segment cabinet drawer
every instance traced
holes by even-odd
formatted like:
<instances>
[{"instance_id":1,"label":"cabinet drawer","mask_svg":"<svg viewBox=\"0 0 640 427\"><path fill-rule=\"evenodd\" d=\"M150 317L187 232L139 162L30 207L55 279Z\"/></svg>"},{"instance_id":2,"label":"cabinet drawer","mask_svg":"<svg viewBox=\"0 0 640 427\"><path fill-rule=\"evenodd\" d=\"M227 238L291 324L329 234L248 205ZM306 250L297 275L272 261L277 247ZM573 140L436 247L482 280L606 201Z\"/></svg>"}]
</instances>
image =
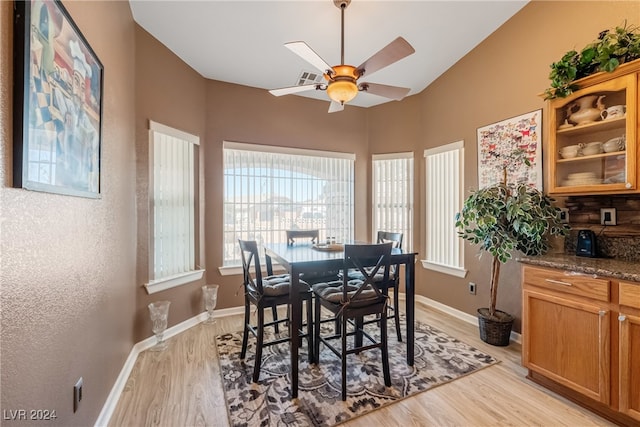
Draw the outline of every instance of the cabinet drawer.
<instances>
[{"instance_id":1,"label":"cabinet drawer","mask_svg":"<svg viewBox=\"0 0 640 427\"><path fill-rule=\"evenodd\" d=\"M640 283L619 282L619 304L631 307L640 309Z\"/></svg>"},{"instance_id":2,"label":"cabinet drawer","mask_svg":"<svg viewBox=\"0 0 640 427\"><path fill-rule=\"evenodd\" d=\"M523 270L523 277L524 285L530 285L565 293L590 298L596 300L608 302L610 298L610 281L606 279L596 278L591 275L529 266L525 266Z\"/></svg>"}]
</instances>

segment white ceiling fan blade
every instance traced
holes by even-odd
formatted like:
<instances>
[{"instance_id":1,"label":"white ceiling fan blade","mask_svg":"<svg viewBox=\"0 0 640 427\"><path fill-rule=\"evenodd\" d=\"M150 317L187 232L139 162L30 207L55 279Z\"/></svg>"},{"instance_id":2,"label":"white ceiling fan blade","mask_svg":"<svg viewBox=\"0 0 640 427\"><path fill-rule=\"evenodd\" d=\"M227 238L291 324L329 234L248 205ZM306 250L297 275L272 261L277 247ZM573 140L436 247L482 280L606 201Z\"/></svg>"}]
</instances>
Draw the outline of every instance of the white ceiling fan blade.
<instances>
[{"instance_id":1,"label":"white ceiling fan blade","mask_svg":"<svg viewBox=\"0 0 640 427\"><path fill-rule=\"evenodd\" d=\"M402 37L399 37L393 41L372 56L357 68L361 75L365 74L368 76L375 72L404 58L414 53L415 49Z\"/></svg>"},{"instance_id":2,"label":"white ceiling fan blade","mask_svg":"<svg viewBox=\"0 0 640 427\"><path fill-rule=\"evenodd\" d=\"M272 95L277 96L281 96L311 90L315 90L318 85L316 84L307 84L309 85L304 85L288 87L270 90L269 91Z\"/></svg>"},{"instance_id":3,"label":"white ceiling fan blade","mask_svg":"<svg viewBox=\"0 0 640 427\"><path fill-rule=\"evenodd\" d=\"M344 109L344 105L340 103L335 101L331 101L330 106L328 112L329 113L337 112L345 110Z\"/></svg>"},{"instance_id":4,"label":"white ceiling fan blade","mask_svg":"<svg viewBox=\"0 0 640 427\"><path fill-rule=\"evenodd\" d=\"M329 70L332 70L332 67L328 64L312 49L304 42L299 41L293 42L285 43L285 46L296 54L319 70L325 73Z\"/></svg>"},{"instance_id":5,"label":"white ceiling fan blade","mask_svg":"<svg viewBox=\"0 0 640 427\"><path fill-rule=\"evenodd\" d=\"M409 93L410 89L408 88L387 85L374 83L366 83L364 82L359 85L360 89L369 93L380 96L396 100L401 100Z\"/></svg>"}]
</instances>

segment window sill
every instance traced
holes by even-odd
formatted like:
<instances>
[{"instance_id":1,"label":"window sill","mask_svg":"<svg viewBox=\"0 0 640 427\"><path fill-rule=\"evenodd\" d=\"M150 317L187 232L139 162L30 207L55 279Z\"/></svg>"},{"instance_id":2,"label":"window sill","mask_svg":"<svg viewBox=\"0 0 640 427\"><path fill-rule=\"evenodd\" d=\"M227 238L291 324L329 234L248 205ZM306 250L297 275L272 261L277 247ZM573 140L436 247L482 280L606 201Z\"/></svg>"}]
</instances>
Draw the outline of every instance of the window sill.
<instances>
[{"instance_id":1,"label":"window sill","mask_svg":"<svg viewBox=\"0 0 640 427\"><path fill-rule=\"evenodd\" d=\"M186 284L194 282L203 278L205 270L201 269L180 274L157 280L151 281L144 285L148 294L152 294Z\"/></svg>"},{"instance_id":2,"label":"window sill","mask_svg":"<svg viewBox=\"0 0 640 427\"><path fill-rule=\"evenodd\" d=\"M457 277L462 278L466 277L468 270L461 268L454 267L438 264L432 263L426 260L421 260L422 266L423 268L443 273Z\"/></svg>"}]
</instances>

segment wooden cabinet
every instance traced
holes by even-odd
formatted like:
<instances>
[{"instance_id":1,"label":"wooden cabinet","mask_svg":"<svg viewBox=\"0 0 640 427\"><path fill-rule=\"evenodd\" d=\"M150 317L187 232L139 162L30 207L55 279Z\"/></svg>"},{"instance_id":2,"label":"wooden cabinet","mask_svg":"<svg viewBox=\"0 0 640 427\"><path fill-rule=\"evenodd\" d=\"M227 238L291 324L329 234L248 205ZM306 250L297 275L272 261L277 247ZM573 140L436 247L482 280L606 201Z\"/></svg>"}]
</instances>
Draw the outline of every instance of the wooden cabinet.
<instances>
[{"instance_id":1,"label":"wooden cabinet","mask_svg":"<svg viewBox=\"0 0 640 427\"><path fill-rule=\"evenodd\" d=\"M640 286L624 282L619 282L620 310L618 318L619 326L619 365L620 411L640 422L640 296Z\"/></svg>"},{"instance_id":2,"label":"wooden cabinet","mask_svg":"<svg viewBox=\"0 0 640 427\"><path fill-rule=\"evenodd\" d=\"M523 280L522 359L525 367L529 369L530 378L562 394L623 425L636 425L640 420L640 283L629 282L543 267L523 265Z\"/></svg>"},{"instance_id":3,"label":"wooden cabinet","mask_svg":"<svg viewBox=\"0 0 640 427\"><path fill-rule=\"evenodd\" d=\"M621 65L614 73L599 73L577 81L580 89L567 97L550 100L548 106L550 116L547 122L549 131L548 170L549 193L562 195L583 194L623 194L640 192L640 166L637 138L639 133L638 106L638 90L640 75L640 60ZM599 108L609 108L615 106L626 109L626 113L609 116L607 112L600 115Z\"/></svg>"},{"instance_id":4,"label":"wooden cabinet","mask_svg":"<svg viewBox=\"0 0 640 427\"><path fill-rule=\"evenodd\" d=\"M606 295L608 299L609 280L593 279L583 275L566 275L561 272L526 266L523 309L523 364L528 368L600 402L609 403L610 377L610 341L609 336L611 316L607 303L601 303L596 300Z\"/></svg>"}]
</instances>

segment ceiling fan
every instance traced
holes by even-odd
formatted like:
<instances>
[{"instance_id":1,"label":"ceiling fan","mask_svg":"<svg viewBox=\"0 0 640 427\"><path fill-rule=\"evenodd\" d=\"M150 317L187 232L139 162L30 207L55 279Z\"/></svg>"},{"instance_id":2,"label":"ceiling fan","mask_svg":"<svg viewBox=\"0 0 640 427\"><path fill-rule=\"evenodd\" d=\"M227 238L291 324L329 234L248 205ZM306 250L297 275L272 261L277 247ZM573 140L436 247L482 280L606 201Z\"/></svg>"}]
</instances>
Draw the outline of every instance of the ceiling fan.
<instances>
[{"instance_id":1,"label":"ceiling fan","mask_svg":"<svg viewBox=\"0 0 640 427\"><path fill-rule=\"evenodd\" d=\"M326 90L331 102L329 113L344 110L344 104L352 100L357 95L358 91L362 91L396 100L400 100L406 96L411 89L401 87L358 81L365 73L369 75L402 59L414 53L415 49L402 37L397 38L372 56L357 67L344 64L344 13L351 0L333 0L334 5L341 9L341 65L331 66L304 42L300 41L285 43L286 47L298 55L323 73L326 83L316 83L275 89L268 91L275 96L279 96L313 90Z\"/></svg>"}]
</instances>

